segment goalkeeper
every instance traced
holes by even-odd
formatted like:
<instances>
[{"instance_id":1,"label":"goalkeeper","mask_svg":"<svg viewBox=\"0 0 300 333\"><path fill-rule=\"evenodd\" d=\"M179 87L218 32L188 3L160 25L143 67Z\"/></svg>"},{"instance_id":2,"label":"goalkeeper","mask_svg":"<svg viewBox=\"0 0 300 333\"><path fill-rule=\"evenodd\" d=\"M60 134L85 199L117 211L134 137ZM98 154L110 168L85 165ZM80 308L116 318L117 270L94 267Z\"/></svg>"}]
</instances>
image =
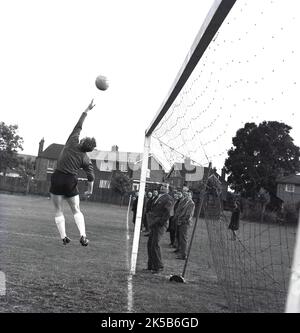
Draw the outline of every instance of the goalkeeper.
<instances>
[{"instance_id":1,"label":"goalkeeper","mask_svg":"<svg viewBox=\"0 0 300 333\"><path fill-rule=\"evenodd\" d=\"M80 209L80 203L78 187L77 188L78 179L77 181L78 170L82 168L86 173L88 181L88 188L84 195L89 196L92 194L94 181L94 173L93 166L86 152L91 152L96 146L96 142L94 138L86 137L79 141L79 136L82 129L82 125L88 113L94 106L93 99L86 109L82 114L69 137L58 159L56 170L54 172L51 177L50 195L55 208L55 222L64 245L68 244L70 242L70 238L66 236L65 223L65 218L63 212L63 199L66 199L70 207L80 234L80 242L82 246L87 246L89 241L86 237L85 222L84 217Z\"/></svg>"}]
</instances>

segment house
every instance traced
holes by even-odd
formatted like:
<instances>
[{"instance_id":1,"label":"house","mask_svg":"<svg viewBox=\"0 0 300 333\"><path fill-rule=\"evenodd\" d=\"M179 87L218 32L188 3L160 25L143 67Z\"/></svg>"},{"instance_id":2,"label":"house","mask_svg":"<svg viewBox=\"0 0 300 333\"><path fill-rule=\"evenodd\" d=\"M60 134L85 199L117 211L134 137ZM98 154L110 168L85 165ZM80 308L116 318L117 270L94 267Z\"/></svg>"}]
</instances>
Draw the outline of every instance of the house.
<instances>
[{"instance_id":1,"label":"house","mask_svg":"<svg viewBox=\"0 0 300 333\"><path fill-rule=\"evenodd\" d=\"M162 163L159 160L154 154L150 154L148 158L148 162L146 178L146 190L150 190L159 189L162 184L165 183L164 178L165 180L166 173ZM133 190L138 190L140 185L141 170L142 166L142 162L143 154L139 154L140 158L139 162L136 162L137 169L134 170L132 174L133 188Z\"/></svg>"},{"instance_id":2,"label":"house","mask_svg":"<svg viewBox=\"0 0 300 333\"><path fill-rule=\"evenodd\" d=\"M133 182L132 191L138 190L141 170L142 153L126 152L120 152L118 146L114 145L110 151L106 151L94 150L88 154L94 166L95 177L94 188L109 189L114 171L117 170L128 176ZM35 178L38 180L49 180L56 167L58 158L64 146L64 145L55 143L51 144L43 151L44 139L42 139L39 144L38 156L36 160L36 174ZM162 165L157 160L154 156L149 156L149 170L147 179L151 183L162 182L165 175ZM78 176L79 180L86 180L86 176L84 171L80 169Z\"/></svg>"},{"instance_id":3,"label":"house","mask_svg":"<svg viewBox=\"0 0 300 333\"><path fill-rule=\"evenodd\" d=\"M277 197L279 197L282 201L283 199L284 204L297 204L300 200L300 174L293 174L291 175L278 177L276 180L277 186Z\"/></svg>"},{"instance_id":4,"label":"house","mask_svg":"<svg viewBox=\"0 0 300 333\"><path fill-rule=\"evenodd\" d=\"M56 167L58 157L64 146L65 145L53 143L49 146L44 150L43 151L44 145L44 138L39 142L39 146L38 155L36 159L36 163L35 168L36 170L35 179L41 181L50 180L50 176L54 171Z\"/></svg>"},{"instance_id":5,"label":"house","mask_svg":"<svg viewBox=\"0 0 300 333\"><path fill-rule=\"evenodd\" d=\"M23 154L18 153L18 157L23 160L28 162L29 163L35 163L36 159L36 156L33 155Z\"/></svg>"},{"instance_id":6,"label":"house","mask_svg":"<svg viewBox=\"0 0 300 333\"><path fill-rule=\"evenodd\" d=\"M90 159L95 163L97 171L95 174L95 184L99 183L99 188L109 188L113 173L114 170L118 170L128 176L128 178L132 180L132 191L138 191L140 182L141 170L143 155L142 153L130 152L125 152L119 151L118 146L113 146L111 151L101 151L95 150L89 154ZM154 155L150 155L148 161L147 184L147 188L158 187L163 181L165 176L165 172L162 165Z\"/></svg>"},{"instance_id":7,"label":"house","mask_svg":"<svg viewBox=\"0 0 300 333\"><path fill-rule=\"evenodd\" d=\"M193 164L191 160L187 158L184 163L174 163L174 164L168 174L166 175L165 180L173 189L182 188L183 186L187 186L194 192L199 192L204 179L208 176L209 168ZM223 200L226 200L228 185L225 179L225 169L223 168L220 176L214 168L212 171L210 177L211 180L221 188Z\"/></svg>"},{"instance_id":8,"label":"house","mask_svg":"<svg viewBox=\"0 0 300 333\"><path fill-rule=\"evenodd\" d=\"M44 139L42 139L39 144L38 157L37 155L35 167L36 171L35 175L35 179L41 181L50 181L51 174L53 173L57 165L57 161L60 154L64 147L64 145L55 143L50 144L45 150L43 150L44 144ZM78 177L79 180L86 180L86 175L83 170L79 170Z\"/></svg>"}]
</instances>

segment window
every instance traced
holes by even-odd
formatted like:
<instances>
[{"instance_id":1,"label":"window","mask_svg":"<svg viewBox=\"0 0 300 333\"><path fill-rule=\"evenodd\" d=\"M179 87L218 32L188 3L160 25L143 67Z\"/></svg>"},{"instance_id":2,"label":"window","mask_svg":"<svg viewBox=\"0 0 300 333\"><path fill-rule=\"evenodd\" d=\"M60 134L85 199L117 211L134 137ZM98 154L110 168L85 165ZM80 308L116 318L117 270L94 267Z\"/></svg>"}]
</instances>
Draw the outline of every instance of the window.
<instances>
[{"instance_id":1,"label":"window","mask_svg":"<svg viewBox=\"0 0 300 333\"><path fill-rule=\"evenodd\" d=\"M285 187L285 191L288 192L295 192L295 185L293 184L286 184Z\"/></svg>"},{"instance_id":2,"label":"window","mask_svg":"<svg viewBox=\"0 0 300 333\"><path fill-rule=\"evenodd\" d=\"M122 172L127 172L128 171L127 164L126 162L120 162L119 165L119 170Z\"/></svg>"},{"instance_id":3,"label":"window","mask_svg":"<svg viewBox=\"0 0 300 333\"><path fill-rule=\"evenodd\" d=\"M138 191L139 189L139 184L133 184L132 189L134 191Z\"/></svg>"},{"instance_id":4,"label":"window","mask_svg":"<svg viewBox=\"0 0 300 333\"><path fill-rule=\"evenodd\" d=\"M48 164L47 169L55 170L54 169L56 168L56 160L48 160Z\"/></svg>"},{"instance_id":5,"label":"window","mask_svg":"<svg viewBox=\"0 0 300 333\"><path fill-rule=\"evenodd\" d=\"M110 181L108 180L100 180L99 184L99 188L110 188Z\"/></svg>"},{"instance_id":6,"label":"window","mask_svg":"<svg viewBox=\"0 0 300 333\"><path fill-rule=\"evenodd\" d=\"M115 170L114 164L116 163L112 161L101 161L100 164L100 171L105 171L112 172L110 171Z\"/></svg>"}]
</instances>

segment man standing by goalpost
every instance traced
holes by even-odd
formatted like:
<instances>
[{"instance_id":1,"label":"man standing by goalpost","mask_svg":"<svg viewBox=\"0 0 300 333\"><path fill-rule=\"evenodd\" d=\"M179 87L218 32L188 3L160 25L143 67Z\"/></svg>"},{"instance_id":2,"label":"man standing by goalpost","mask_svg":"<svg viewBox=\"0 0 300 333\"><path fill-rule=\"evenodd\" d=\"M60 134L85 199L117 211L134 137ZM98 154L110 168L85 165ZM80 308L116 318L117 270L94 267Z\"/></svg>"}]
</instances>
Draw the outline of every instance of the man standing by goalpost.
<instances>
[{"instance_id":1,"label":"man standing by goalpost","mask_svg":"<svg viewBox=\"0 0 300 333\"><path fill-rule=\"evenodd\" d=\"M149 228L150 232L149 237L147 244L148 256L148 261L147 270L151 270L153 274L157 274L164 269L162 260L160 247L159 243L162 237L164 232L167 228L168 220L170 216L170 212L173 202L172 197L168 194L169 190L167 185L162 185L160 190L160 194L157 199L153 202L151 210L148 214L148 218Z\"/></svg>"},{"instance_id":2,"label":"man standing by goalpost","mask_svg":"<svg viewBox=\"0 0 300 333\"><path fill-rule=\"evenodd\" d=\"M88 181L88 188L84 195L90 196L93 190L94 176L93 166L89 158L86 153L92 151L96 146L96 142L94 138L86 137L79 141L79 136L82 129L82 125L89 111L95 106L92 100L86 109L82 114L69 137L58 159L57 167L52 175L51 180L50 192L52 201L56 210L55 215L55 221L62 240L64 245L68 244L70 242L70 238L66 236L65 225L65 219L63 213L63 199L65 198L69 205L73 214L75 222L78 228L80 235L80 242L82 246L87 246L89 241L86 237L85 223L83 214L80 209L80 204L79 193L77 185L78 181L77 178L78 170L82 168L86 173Z\"/></svg>"}]
</instances>

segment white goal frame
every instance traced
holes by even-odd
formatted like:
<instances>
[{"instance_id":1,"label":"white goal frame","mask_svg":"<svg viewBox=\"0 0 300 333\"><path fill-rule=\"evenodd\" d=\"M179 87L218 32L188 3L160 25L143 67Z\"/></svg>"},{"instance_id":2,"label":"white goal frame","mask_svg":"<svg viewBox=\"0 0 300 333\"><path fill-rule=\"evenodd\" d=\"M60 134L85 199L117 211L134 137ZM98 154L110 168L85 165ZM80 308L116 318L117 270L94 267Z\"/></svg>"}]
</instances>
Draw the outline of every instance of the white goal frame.
<instances>
[{"instance_id":1,"label":"white goal frame","mask_svg":"<svg viewBox=\"0 0 300 333\"><path fill-rule=\"evenodd\" d=\"M146 131L145 135L143 159L141 173L139 195L136 218L131 258L130 274L133 275L136 273L136 268L141 225L142 220L145 191L151 140L151 135L167 112L185 84L191 74L228 14L237 0L215 0L205 19L179 72L178 73L170 90L150 125ZM293 261L290 278L289 287L285 309L285 312L290 313L300 312L300 222L300 212L299 210L298 223L298 231L296 237L295 247Z\"/></svg>"},{"instance_id":2,"label":"white goal frame","mask_svg":"<svg viewBox=\"0 0 300 333\"><path fill-rule=\"evenodd\" d=\"M212 40L236 1L237 0L215 0L204 21L181 68L176 77L167 96L147 130L145 134L143 158L141 170L139 194L135 224L134 234L131 257L130 274L134 275L136 272L136 267L139 243L144 201L148 163L151 141L151 135L169 109L181 90Z\"/></svg>"}]
</instances>

